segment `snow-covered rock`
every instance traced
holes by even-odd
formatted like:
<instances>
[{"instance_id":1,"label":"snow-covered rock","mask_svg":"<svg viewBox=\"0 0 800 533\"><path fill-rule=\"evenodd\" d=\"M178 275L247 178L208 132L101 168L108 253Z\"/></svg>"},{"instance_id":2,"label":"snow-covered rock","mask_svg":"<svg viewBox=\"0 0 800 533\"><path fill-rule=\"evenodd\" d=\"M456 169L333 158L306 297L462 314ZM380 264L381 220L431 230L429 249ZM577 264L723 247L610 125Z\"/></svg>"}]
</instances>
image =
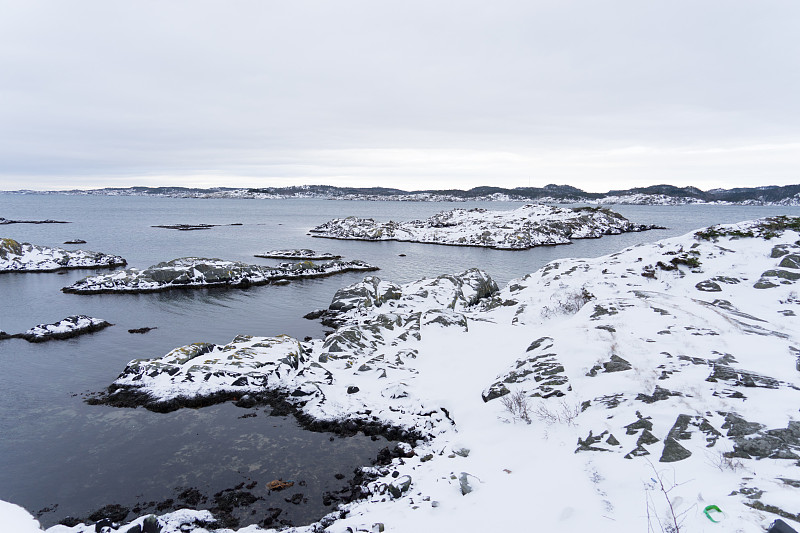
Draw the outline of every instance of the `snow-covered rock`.
<instances>
[{"instance_id":1,"label":"snow-covered rock","mask_svg":"<svg viewBox=\"0 0 800 533\"><path fill-rule=\"evenodd\" d=\"M84 315L71 315L55 323L49 324L39 324L19 335L30 342L43 342L56 339L65 339L75 337L84 334L98 331L112 325L105 320Z\"/></svg>"},{"instance_id":2,"label":"snow-covered rock","mask_svg":"<svg viewBox=\"0 0 800 533\"><path fill-rule=\"evenodd\" d=\"M652 229L656 226L634 224L621 215L604 208L565 208L541 205L526 205L517 209L508 211L494 211L478 208L468 210L456 209L439 213L423 221L418 220L407 222L377 222L372 219L350 217L331 220L310 230L312 236L340 239L365 240L389 240L465 246L477 246L501 249L525 249L545 245L568 244L572 239L597 238L606 235Z\"/></svg>"},{"instance_id":3,"label":"snow-covered rock","mask_svg":"<svg viewBox=\"0 0 800 533\"><path fill-rule=\"evenodd\" d=\"M342 256L324 252L319 252L309 249L284 249L280 250L272 250L259 254L253 255L256 257L276 259L292 259L315 260L329 260L340 259Z\"/></svg>"},{"instance_id":4,"label":"snow-covered rock","mask_svg":"<svg viewBox=\"0 0 800 533\"><path fill-rule=\"evenodd\" d=\"M378 268L360 260L346 261L333 261L321 264L306 261L295 263L283 263L275 267L269 267L216 259L188 257L160 263L143 270L133 268L104 275L90 276L62 289L66 293L84 294L117 292L124 293L156 292L165 290L212 287L237 287L242 288L286 280L327 276L350 271L372 271Z\"/></svg>"},{"instance_id":5,"label":"snow-covered rock","mask_svg":"<svg viewBox=\"0 0 800 533\"><path fill-rule=\"evenodd\" d=\"M484 297L498 290L493 280L481 270L473 269L460 274L422 280L401 286L386 284L373 277L338 292L331 306L337 310L338 322L344 325L325 339L304 343L287 336L269 337L237 336L231 343L220 346L202 342L180 347L160 358L131 361L111 387L103 402L121 406L142 405L155 410L164 411L188 405L204 405L247 394L258 395L267 391L278 391L316 421L338 421L344 417L361 425L393 426L420 436L436 427L430 420L445 421L448 415L441 411L431 412L425 403L408 397L407 382L414 380L415 371L405 363L417 355L413 346L425 333L448 329L463 331L468 327L464 312ZM375 394L388 399L395 404L407 404L402 411L386 406L374 412L368 407ZM381 286L394 287L394 298L378 298L366 291L359 296L355 295L361 287L380 291ZM342 401L347 403L346 416L342 411ZM344 300L348 305L335 306Z\"/></svg>"},{"instance_id":6,"label":"snow-covered rock","mask_svg":"<svg viewBox=\"0 0 800 533\"><path fill-rule=\"evenodd\" d=\"M21 243L9 238L0 238L0 272L45 272L70 269L109 267L123 266L127 263L122 257L95 252L79 250L69 251L59 248L52 248L25 243Z\"/></svg>"},{"instance_id":7,"label":"snow-covered rock","mask_svg":"<svg viewBox=\"0 0 800 533\"><path fill-rule=\"evenodd\" d=\"M441 308L460 311L476 303L481 299L499 290L496 284L489 275L475 267L457 275L442 275L435 278L428 278L400 286L391 282L386 282L375 276L366 277L363 281L337 290L328 309L321 313L322 321L327 325L336 326L363 314L367 308L375 308L387 305L383 309L402 308L407 312L412 309L427 310Z\"/></svg>"},{"instance_id":8,"label":"snow-covered rock","mask_svg":"<svg viewBox=\"0 0 800 533\"><path fill-rule=\"evenodd\" d=\"M401 428L409 450L389 465L370 468L365 499L342 506L343 517L325 525L327 531L517 531L534 523L537 530L638 532L648 530L708 531L721 527L746 533L761 533L778 516L800 529L800 470L800 329L797 325L800 248L800 218L778 217L715 227L593 259L562 259L511 283L499 292L475 289L492 285L480 271L397 286L371 277L335 298L341 326L325 339L302 343L287 337L262 338L241 336L226 346L189 345L157 359L131 362L107 395L138 392L140 403L178 401L235 390L237 397L278 392L304 419Z\"/></svg>"}]
</instances>

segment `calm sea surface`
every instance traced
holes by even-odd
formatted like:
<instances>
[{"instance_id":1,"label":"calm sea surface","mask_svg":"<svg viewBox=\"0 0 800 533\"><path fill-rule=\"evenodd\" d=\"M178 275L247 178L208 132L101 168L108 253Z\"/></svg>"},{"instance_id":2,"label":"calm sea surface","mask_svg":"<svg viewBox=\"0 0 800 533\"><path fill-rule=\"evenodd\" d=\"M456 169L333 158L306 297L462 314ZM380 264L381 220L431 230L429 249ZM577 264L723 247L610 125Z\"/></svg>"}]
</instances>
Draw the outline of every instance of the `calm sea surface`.
<instances>
[{"instance_id":1,"label":"calm sea surface","mask_svg":"<svg viewBox=\"0 0 800 533\"><path fill-rule=\"evenodd\" d=\"M327 307L336 289L363 279L360 273L238 290L192 290L139 295L67 295L59 289L94 272L83 270L61 274L0 274L0 329L12 334L77 313L106 319L116 326L71 340L32 344L20 339L0 341L0 499L19 504L34 512L58 505L40 516L43 525L51 525L69 515L83 517L109 502L126 505L174 498L179 491L192 486L207 494L243 483L259 482L252 492L266 498L265 483L276 478L293 479L309 501L294 506L280 501L284 517L297 524L313 521L332 509L322 504L322 492L344 486L334 476L368 463L387 442L364 437L340 438L301 430L292 418L270 417L265 409L245 410L227 404L166 414L85 404L80 394L99 391L109 385L131 359L161 356L176 347L195 342L229 343L237 334L264 335L323 336L321 324L301 318L312 309ZM129 267L143 268L159 262L185 256L213 257L262 264L277 263L252 255L275 248L311 248L367 261L380 267L379 277L399 283L480 266L502 285L561 257L597 257L636 244L682 234L703 226L782 214L800 215L800 208L711 206L614 206L634 222L659 224L669 229L577 241L572 245L540 248L516 252L392 242L340 241L308 237L307 230L330 219L350 215L397 221L425 218L445 209L480 207L503 210L519 207L520 203L425 203L306 200L224 200L0 194L0 218L30 220L57 219L71 224L0 225L0 236L41 245L100 251L125 256ZM244 224L184 232L150 226L179 223ZM128 334L128 328L158 327L145 335ZM72 246L61 243L78 237L88 244Z\"/></svg>"}]
</instances>

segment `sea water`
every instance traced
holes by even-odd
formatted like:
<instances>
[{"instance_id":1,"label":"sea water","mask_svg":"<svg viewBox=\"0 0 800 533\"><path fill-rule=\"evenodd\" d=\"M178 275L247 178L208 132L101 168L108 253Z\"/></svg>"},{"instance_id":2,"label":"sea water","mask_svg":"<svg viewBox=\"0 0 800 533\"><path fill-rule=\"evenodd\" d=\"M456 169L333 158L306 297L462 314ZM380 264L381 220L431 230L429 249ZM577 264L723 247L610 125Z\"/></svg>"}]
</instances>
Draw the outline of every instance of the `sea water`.
<instances>
[{"instance_id":1,"label":"sea water","mask_svg":"<svg viewBox=\"0 0 800 533\"><path fill-rule=\"evenodd\" d=\"M88 405L83 398L108 386L131 359L158 357L176 347L195 342L228 343L238 334L323 337L322 324L301 318L311 310L327 307L337 289L363 279L363 272L243 289L205 289L134 295L115 294L85 295L63 294L60 289L96 271L80 270L63 273L0 274L0 330L15 334L40 323L51 323L73 314L85 314L114 323L110 329L68 340L34 344L18 339L0 341L0 498L38 512L43 525L52 525L67 516L84 517L106 504L139 505L145 513L158 511L147 503L174 498L184 489L195 488L207 495L243 483L264 499L255 515L243 518L242 525L260 522L264 508L280 504L283 518L295 524L312 522L333 509L322 504L322 492L340 489L345 483L336 474L350 475L355 468L368 464L387 441L360 436L344 438L302 430L292 417L268 417L269 408L245 410L226 404L162 414L141 410ZM333 218L352 215L384 221L422 219L442 210L457 208L514 209L522 204L510 202L427 203L423 202L368 202L301 199L289 200L191 199L109 196L29 195L0 194L0 217L19 220L65 220L70 224L17 224L0 226L0 236L40 245L105 252L126 257L129 267L142 268L182 256L211 257L267 265L279 262L252 256L272 249L310 248L372 263L382 270L371 274L400 283L480 266L502 285L561 257L598 257L637 244L674 236L705 226L783 214L800 215L800 207L690 206L612 206L635 223L662 225L668 229L576 241L568 245L512 251L393 242L346 241L312 238L307 230ZM283 494L266 494L265 483L279 478L297 481L290 493L304 493L298 505L285 503ZM222 225L200 231L178 231L151 226L200 223ZM157 327L146 334L129 334L128 328ZM63 245L64 241L80 238L87 244Z\"/></svg>"}]
</instances>

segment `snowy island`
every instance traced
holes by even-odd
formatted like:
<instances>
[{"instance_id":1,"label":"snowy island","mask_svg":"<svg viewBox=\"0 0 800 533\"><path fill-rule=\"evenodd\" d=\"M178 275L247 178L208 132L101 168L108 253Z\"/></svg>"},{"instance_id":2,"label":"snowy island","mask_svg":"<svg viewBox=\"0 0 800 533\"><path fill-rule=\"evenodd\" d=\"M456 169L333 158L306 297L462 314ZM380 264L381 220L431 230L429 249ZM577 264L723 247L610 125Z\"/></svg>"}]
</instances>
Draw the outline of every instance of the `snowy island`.
<instances>
[{"instance_id":1,"label":"snowy island","mask_svg":"<svg viewBox=\"0 0 800 533\"><path fill-rule=\"evenodd\" d=\"M282 250L273 250L254 255L255 257L275 259L286 259L319 260L329 260L340 259L342 256L324 252L319 252L309 249L284 249Z\"/></svg>"},{"instance_id":2,"label":"snowy island","mask_svg":"<svg viewBox=\"0 0 800 533\"><path fill-rule=\"evenodd\" d=\"M0 272L49 272L67 269L110 268L126 265L126 260L121 257L97 252L78 250L70 251L59 248L52 248L25 243L21 243L9 238L0 238Z\"/></svg>"},{"instance_id":3,"label":"snowy island","mask_svg":"<svg viewBox=\"0 0 800 533\"><path fill-rule=\"evenodd\" d=\"M0 340L10 338L21 338L33 343L45 342L51 340L61 340L75 337L84 334L96 332L112 325L105 320L84 315L71 315L55 323L49 324L39 324L22 333L10 335L4 332L0 331Z\"/></svg>"},{"instance_id":4,"label":"snowy island","mask_svg":"<svg viewBox=\"0 0 800 533\"><path fill-rule=\"evenodd\" d=\"M238 336L227 345L200 343L179 347L162 357L131 361L98 402L164 411L230 400L290 405L303 425L327 424L344 432L382 433L402 442L390 463L363 469L362 499L345 504L317 524L290 529L296 533L362 531L516 531L532 522L539 531L710 531L721 526L745 533L761 533L778 517L800 529L797 501L800 494L800 336L796 318L800 307L800 218L774 217L751 222L717 226L597 258L558 260L499 289L487 274L476 269L400 285L371 277L338 291L327 311L341 326L326 338L302 342L287 336L265 337ZM206 510L180 510L157 518L159 532L214 531L214 517ZM53 533L86 533L96 526L51 527ZM126 525L139 532L148 516ZM262 531L255 525L240 531Z\"/></svg>"},{"instance_id":5,"label":"snowy island","mask_svg":"<svg viewBox=\"0 0 800 533\"><path fill-rule=\"evenodd\" d=\"M78 294L115 293L141 293L180 289L220 287L239 288L304 278L322 277L350 271L373 271L379 268L362 261L334 261L318 265L309 261L294 263L283 263L275 267L268 267L218 259L187 257L160 263L143 270L133 268L104 275L86 277L67 287L62 288L62 292Z\"/></svg>"},{"instance_id":6,"label":"snowy island","mask_svg":"<svg viewBox=\"0 0 800 533\"><path fill-rule=\"evenodd\" d=\"M438 213L423 221L417 220L406 222L378 222L372 219L349 217L331 220L309 231L315 237L354 240L388 240L463 246L474 246L513 250L519 250L546 245L568 244L573 239L594 238L626 232L643 231L657 228L656 226L635 224L619 214L605 208L564 208L552 206L529 204L514 210L506 211L492 211L480 208L466 210L458 209Z\"/></svg>"}]
</instances>

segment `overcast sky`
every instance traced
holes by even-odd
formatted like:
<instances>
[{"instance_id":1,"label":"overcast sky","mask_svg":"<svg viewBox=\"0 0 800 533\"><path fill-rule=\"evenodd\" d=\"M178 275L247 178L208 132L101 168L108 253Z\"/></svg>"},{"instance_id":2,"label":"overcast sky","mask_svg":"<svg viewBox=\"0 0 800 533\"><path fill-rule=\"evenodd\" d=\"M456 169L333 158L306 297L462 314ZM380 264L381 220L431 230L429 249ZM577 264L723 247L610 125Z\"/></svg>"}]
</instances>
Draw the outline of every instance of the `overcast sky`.
<instances>
[{"instance_id":1,"label":"overcast sky","mask_svg":"<svg viewBox=\"0 0 800 533\"><path fill-rule=\"evenodd\" d=\"M274 186L312 184L397 187L407 189L568 184L594 191L666 183L704 188L800 183L800 1L521 0L283 1L226 1L0 0L0 189L57 189L139 185L228 186Z\"/></svg>"}]
</instances>

